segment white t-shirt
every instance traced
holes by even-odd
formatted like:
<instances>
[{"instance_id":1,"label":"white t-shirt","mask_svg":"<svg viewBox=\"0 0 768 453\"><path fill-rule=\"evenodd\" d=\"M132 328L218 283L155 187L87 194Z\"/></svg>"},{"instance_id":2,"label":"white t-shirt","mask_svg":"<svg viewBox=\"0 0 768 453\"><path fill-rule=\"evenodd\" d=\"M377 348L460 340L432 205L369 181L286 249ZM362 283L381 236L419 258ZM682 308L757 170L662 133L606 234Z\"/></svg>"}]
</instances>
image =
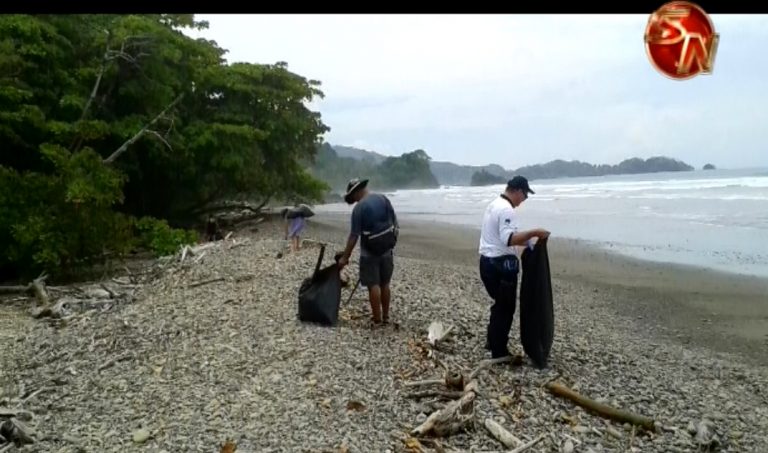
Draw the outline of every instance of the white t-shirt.
<instances>
[{"instance_id":1,"label":"white t-shirt","mask_svg":"<svg viewBox=\"0 0 768 453\"><path fill-rule=\"evenodd\" d=\"M509 201L503 197L499 196L488 205L485 212L482 224L479 251L480 255L491 258L507 255L515 255L516 251L514 246L507 246L510 236L518 231L519 227L518 220L514 209Z\"/></svg>"}]
</instances>

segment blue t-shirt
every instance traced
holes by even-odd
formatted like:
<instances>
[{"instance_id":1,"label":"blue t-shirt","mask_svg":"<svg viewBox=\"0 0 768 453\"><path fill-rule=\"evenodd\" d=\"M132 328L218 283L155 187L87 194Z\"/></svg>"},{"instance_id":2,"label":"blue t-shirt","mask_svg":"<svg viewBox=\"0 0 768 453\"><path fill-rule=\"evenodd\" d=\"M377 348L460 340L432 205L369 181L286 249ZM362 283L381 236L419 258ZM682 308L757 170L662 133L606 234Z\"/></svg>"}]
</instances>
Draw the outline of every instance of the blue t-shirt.
<instances>
[{"instance_id":1,"label":"blue t-shirt","mask_svg":"<svg viewBox=\"0 0 768 453\"><path fill-rule=\"evenodd\" d=\"M363 232L380 232L392 225L397 226L397 220L388 198L382 194L370 193L357 203L353 209L351 219L351 236L360 237ZM370 254L361 243L361 255L365 256Z\"/></svg>"}]
</instances>

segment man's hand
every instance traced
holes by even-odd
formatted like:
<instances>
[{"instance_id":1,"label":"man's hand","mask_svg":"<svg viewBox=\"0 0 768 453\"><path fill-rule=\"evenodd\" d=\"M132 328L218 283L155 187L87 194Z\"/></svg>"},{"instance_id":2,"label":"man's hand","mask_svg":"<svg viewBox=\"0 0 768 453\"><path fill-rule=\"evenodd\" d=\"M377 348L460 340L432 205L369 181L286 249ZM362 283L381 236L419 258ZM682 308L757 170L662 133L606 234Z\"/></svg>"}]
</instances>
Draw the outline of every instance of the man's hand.
<instances>
[{"instance_id":1,"label":"man's hand","mask_svg":"<svg viewBox=\"0 0 768 453\"><path fill-rule=\"evenodd\" d=\"M544 229L539 228L539 229L534 230L534 234L538 239L543 240L548 238L550 234L550 232Z\"/></svg>"},{"instance_id":2,"label":"man's hand","mask_svg":"<svg viewBox=\"0 0 768 453\"><path fill-rule=\"evenodd\" d=\"M338 265L340 270L347 266L349 262L349 258L345 255L343 256L341 256L338 261Z\"/></svg>"}]
</instances>

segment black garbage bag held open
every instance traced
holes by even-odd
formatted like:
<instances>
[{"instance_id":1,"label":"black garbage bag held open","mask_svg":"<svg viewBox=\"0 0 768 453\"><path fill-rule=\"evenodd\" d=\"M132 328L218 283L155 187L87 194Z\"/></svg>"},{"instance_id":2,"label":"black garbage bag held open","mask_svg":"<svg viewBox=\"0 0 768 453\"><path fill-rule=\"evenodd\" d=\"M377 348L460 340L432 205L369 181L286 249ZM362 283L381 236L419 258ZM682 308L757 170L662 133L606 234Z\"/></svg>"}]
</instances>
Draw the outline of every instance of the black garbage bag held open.
<instances>
[{"instance_id":1,"label":"black garbage bag held open","mask_svg":"<svg viewBox=\"0 0 768 453\"><path fill-rule=\"evenodd\" d=\"M298 317L300 321L319 324L325 326L335 326L338 321L338 316L341 297L341 283L340 270L338 264L338 257L342 254L337 254L335 263L320 270L326 246L322 245L313 275L303 281L299 289L298 306Z\"/></svg>"},{"instance_id":2,"label":"black garbage bag held open","mask_svg":"<svg viewBox=\"0 0 768 453\"><path fill-rule=\"evenodd\" d=\"M538 240L533 249L526 247L522 255L522 272L520 292L520 325L521 343L526 354L539 369L546 367L554 336L554 317L550 270L547 247L547 240Z\"/></svg>"}]
</instances>

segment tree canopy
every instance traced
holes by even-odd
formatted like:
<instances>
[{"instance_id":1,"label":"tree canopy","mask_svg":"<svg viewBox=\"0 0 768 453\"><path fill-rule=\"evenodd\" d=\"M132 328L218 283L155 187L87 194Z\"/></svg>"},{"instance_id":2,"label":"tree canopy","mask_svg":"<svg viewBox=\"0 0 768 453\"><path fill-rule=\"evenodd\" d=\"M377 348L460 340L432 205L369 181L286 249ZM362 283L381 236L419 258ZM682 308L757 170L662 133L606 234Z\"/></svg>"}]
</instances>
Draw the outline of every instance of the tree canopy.
<instances>
[{"instance_id":1,"label":"tree canopy","mask_svg":"<svg viewBox=\"0 0 768 453\"><path fill-rule=\"evenodd\" d=\"M43 270L54 272L127 251L153 239L157 252L167 252L193 236L168 226L189 226L198 214L214 210L220 202L237 200L258 205L271 197L289 198L299 193L309 201L319 199L328 187L307 173L302 162L314 157L323 134L329 130L318 113L308 109L307 103L323 95L319 83L291 72L283 61L275 64L225 63L223 50L210 40L194 39L182 33L182 29L207 27L190 15L0 15L0 219L0 277L28 276Z\"/></svg>"}]
</instances>

